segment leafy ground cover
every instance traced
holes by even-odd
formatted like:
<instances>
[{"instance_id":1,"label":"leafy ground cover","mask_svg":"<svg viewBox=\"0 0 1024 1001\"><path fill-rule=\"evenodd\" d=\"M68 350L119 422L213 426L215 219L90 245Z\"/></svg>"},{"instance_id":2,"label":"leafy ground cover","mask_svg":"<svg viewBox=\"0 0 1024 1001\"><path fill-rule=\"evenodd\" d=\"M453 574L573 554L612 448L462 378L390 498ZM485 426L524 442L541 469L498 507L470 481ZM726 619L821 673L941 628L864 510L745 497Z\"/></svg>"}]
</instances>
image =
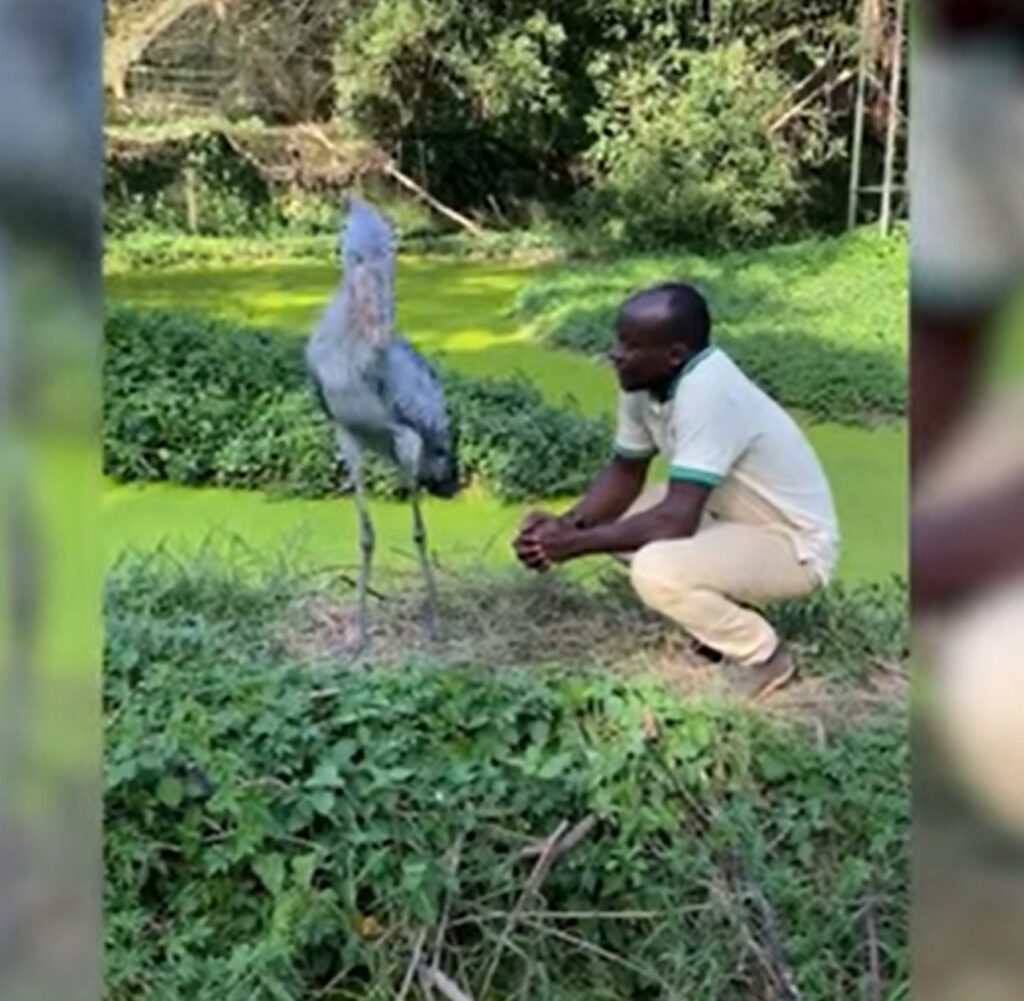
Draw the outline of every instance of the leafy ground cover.
<instances>
[{"instance_id":1,"label":"leafy ground cover","mask_svg":"<svg viewBox=\"0 0 1024 1001\"><path fill-rule=\"evenodd\" d=\"M125 559L108 578L105 676L108 988L110 998L394 998L417 958L481 1000L520 996L556 999L767 998L789 977L808 1000L858 996L866 983L893 999L907 996L908 750L900 697L864 695L871 678L900 676L904 645L900 603L873 588L830 593L789 620L811 674L803 698L768 716L710 697L681 700L667 672L657 673L658 628L614 601L614 587L595 593L558 578L533 585L477 574L472 589L448 583L442 601L456 640L448 648L419 650L407 640L415 615L401 599L378 610L374 660L353 666L330 649L349 606L346 594L281 567L256 576L213 554L182 565L167 555ZM502 637L467 632L473 618L520 640L502 662L489 659ZM627 644L651 661L609 671L600 664Z\"/></svg>"}]
</instances>

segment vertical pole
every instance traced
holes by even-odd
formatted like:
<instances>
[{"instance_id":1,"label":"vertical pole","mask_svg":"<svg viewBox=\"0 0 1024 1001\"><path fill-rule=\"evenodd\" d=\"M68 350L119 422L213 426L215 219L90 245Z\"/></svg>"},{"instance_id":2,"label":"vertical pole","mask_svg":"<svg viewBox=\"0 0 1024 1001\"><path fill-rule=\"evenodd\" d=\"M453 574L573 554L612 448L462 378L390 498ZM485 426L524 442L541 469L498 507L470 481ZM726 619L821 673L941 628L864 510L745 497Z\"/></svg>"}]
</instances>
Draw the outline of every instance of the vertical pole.
<instances>
[{"instance_id":1,"label":"vertical pole","mask_svg":"<svg viewBox=\"0 0 1024 1001\"><path fill-rule=\"evenodd\" d=\"M903 28L906 0L896 0L896 21L894 33L894 43L895 47L890 84L882 202L880 225L883 235L887 235L891 229L897 129L899 114L899 100L902 72L903 38Z\"/></svg>"},{"instance_id":2,"label":"vertical pole","mask_svg":"<svg viewBox=\"0 0 1024 1001\"><path fill-rule=\"evenodd\" d=\"M868 41L868 13L870 0L862 0L860 52L857 85L852 155L847 224L851 230L856 224L860 187L861 169L863 149L864 121L864 113L867 77Z\"/></svg>"},{"instance_id":3,"label":"vertical pole","mask_svg":"<svg viewBox=\"0 0 1024 1001\"><path fill-rule=\"evenodd\" d=\"M198 208L196 186L197 180L194 162L190 158L184 169L184 189L186 210L187 228L190 233L195 234L198 229Z\"/></svg>"}]
</instances>

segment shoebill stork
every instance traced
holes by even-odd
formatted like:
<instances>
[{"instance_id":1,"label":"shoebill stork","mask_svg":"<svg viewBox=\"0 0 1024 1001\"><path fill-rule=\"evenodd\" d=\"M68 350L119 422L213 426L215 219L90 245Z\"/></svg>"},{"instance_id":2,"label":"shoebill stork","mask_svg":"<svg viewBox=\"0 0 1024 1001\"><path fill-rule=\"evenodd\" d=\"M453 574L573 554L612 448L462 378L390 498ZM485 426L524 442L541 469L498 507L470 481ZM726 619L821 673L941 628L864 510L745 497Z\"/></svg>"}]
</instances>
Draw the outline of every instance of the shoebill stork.
<instances>
[{"instance_id":1,"label":"shoebill stork","mask_svg":"<svg viewBox=\"0 0 1024 1001\"><path fill-rule=\"evenodd\" d=\"M434 370L395 329L395 242L391 227L369 203L352 197L346 221L338 238L343 268L340 283L312 331L305 348L306 365L318 400L332 424L341 459L354 483L359 525L360 565L358 577L357 645L362 650L368 638L367 597L375 540L365 492L363 458L368 451L376 453L395 465L411 499L413 538L426 586L428 627L432 639L438 637L437 594L427 548L427 537L420 502L422 490L438 497L452 497L458 490L459 472L444 395Z\"/></svg>"}]
</instances>

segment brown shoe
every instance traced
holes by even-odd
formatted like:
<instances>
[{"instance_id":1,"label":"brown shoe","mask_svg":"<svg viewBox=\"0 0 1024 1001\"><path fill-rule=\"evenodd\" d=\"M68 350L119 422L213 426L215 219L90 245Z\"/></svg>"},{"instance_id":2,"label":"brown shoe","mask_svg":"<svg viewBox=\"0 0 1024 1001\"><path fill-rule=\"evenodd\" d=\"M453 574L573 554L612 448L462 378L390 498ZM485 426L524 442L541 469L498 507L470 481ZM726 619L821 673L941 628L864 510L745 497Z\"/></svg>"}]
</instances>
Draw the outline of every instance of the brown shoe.
<instances>
[{"instance_id":1,"label":"brown shoe","mask_svg":"<svg viewBox=\"0 0 1024 1001\"><path fill-rule=\"evenodd\" d=\"M728 678L730 692L738 697L756 702L765 700L794 680L798 673L798 666L789 647L780 641L774 653L764 662L751 666L743 666L730 662L724 669Z\"/></svg>"}]
</instances>

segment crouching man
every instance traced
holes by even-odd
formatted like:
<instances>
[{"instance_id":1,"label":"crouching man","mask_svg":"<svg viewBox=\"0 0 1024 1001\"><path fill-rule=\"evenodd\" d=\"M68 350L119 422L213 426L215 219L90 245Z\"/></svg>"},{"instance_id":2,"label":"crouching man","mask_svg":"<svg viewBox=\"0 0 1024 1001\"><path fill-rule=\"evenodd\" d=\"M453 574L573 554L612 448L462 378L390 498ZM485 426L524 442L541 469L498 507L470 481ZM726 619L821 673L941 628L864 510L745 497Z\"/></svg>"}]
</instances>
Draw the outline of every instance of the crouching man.
<instances>
[{"instance_id":1,"label":"crouching man","mask_svg":"<svg viewBox=\"0 0 1024 1001\"><path fill-rule=\"evenodd\" d=\"M793 654L755 607L770 601L807 595L829 582L839 551L838 527L829 485L811 446L793 419L710 340L711 323L706 303L694 288L678 282L645 289L625 301L616 320L611 358L620 386L614 456L580 501L560 516L538 510L528 513L513 544L519 561L536 572L584 555L609 554L629 562L633 587L644 604L678 624L727 676L731 688L742 696L761 700L785 685L797 674ZM650 462L659 452L669 465L668 483L645 488Z\"/></svg>"}]
</instances>

